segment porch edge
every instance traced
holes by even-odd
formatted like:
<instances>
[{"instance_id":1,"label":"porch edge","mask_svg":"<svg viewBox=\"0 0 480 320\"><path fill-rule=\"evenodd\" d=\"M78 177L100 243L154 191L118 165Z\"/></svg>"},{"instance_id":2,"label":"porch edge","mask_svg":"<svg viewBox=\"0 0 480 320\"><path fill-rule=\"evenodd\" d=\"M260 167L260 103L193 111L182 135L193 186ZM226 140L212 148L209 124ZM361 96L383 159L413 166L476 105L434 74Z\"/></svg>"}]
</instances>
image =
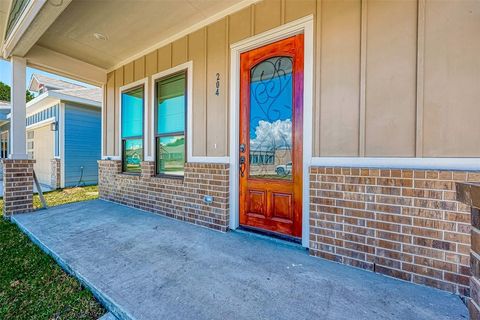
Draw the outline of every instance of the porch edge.
<instances>
[{"instance_id":1,"label":"porch edge","mask_svg":"<svg viewBox=\"0 0 480 320\"><path fill-rule=\"evenodd\" d=\"M54 251L46 245L16 219L16 217L12 215L9 220L16 225L28 238L44 252L52 258L65 272L74 277L81 283L81 285L88 289L107 311L113 315L119 320L137 320L135 318L122 308L115 303L112 298L91 283L80 273L75 271L73 267L71 266Z\"/></svg>"}]
</instances>

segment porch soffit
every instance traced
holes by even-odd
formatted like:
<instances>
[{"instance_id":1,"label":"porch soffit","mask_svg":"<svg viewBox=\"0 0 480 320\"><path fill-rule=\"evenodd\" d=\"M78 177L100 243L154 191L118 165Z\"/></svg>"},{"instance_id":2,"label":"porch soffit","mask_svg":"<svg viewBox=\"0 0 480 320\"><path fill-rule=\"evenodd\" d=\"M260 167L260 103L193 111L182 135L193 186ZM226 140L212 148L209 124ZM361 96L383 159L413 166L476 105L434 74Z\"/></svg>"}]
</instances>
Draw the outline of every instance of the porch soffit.
<instances>
[{"instance_id":1,"label":"porch soffit","mask_svg":"<svg viewBox=\"0 0 480 320\"><path fill-rule=\"evenodd\" d=\"M213 0L203 1L193 0L129 1L108 0L102 1L89 1L73 0L69 5L43 35L37 44L48 49L107 70L112 68L150 50L154 49L156 45L161 46L162 42L179 35L195 26L199 28L215 19L219 19L228 14L243 8L259 0ZM95 37L96 32L107 38L102 40Z\"/></svg>"},{"instance_id":2,"label":"porch soffit","mask_svg":"<svg viewBox=\"0 0 480 320\"><path fill-rule=\"evenodd\" d=\"M7 24L8 22L7 20L9 15L9 11L12 0L3 0L5 1L0 1L0 38L3 39L4 34L6 31Z\"/></svg>"}]
</instances>

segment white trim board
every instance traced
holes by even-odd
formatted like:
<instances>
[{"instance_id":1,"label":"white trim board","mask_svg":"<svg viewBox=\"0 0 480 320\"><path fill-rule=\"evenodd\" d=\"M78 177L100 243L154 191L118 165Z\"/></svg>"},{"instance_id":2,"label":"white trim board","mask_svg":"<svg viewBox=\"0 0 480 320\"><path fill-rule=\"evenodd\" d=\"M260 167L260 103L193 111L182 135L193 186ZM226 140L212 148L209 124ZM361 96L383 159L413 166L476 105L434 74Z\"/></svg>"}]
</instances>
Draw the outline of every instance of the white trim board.
<instances>
[{"instance_id":1,"label":"white trim board","mask_svg":"<svg viewBox=\"0 0 480 320\"><path fill-rule=\"evenodd\" d=\"M313 99L314 53L314 30L313 15L311 15L294 21L231 45L230 64L230 140L230 223L229 228L236 229L239 225L239 170L238 160L239 154L238 150L239 142L239 126L240 62L240 54L247 51L284 39L297 34L304 34L304 99L303 148L303 167L302 242L302 246L309 247L309 219L310 215L309 204L309 169L312 157Z\"/></svg>"},{"instance_id":2,"label":"white trim board","mask_svg":"<svg viewBox=\"0 0 480 320\"><path fill-rule=\"evenodd\" d=\"M112 156L104 155L101 160L118 160L118 161L122 160L121 157L122 156Z\"/></svg>"},{"instance_id":3,"label":"white trim board","mask_svg":"<svg viewBox=\"0 0 480 320\"><path fill-rule=\"evenodd\" d=\"M61 163L60 166L61 176L61 180L60 187L63 188L65 187L65 105L64 103L60 103L59 110L59 129L58 127L59 133L59 155Z\"/></svg>"},{"instance_id":4,"label":"white trim board","mask_svg":"<svg viewBox=\"0 0 480 320\"><path fill-rule=\"evenodd\" d=\"M85 106L100 108L102 107L102 102L92 100L63 94L54 90L50 91L46 91L27 103L26 106L27 117L36 113L44 110L59 103L60 101L65 102L70 102L78 104Z\"/></svg>"},{"instance_id":5,"label":"white trim board","mask_svg":"<svg viewBox=\"0 0 480 320\"><path fill-rule=\"evenodd\" d=\"M102 93L101 112L101 159L104 159L106 153L104 149L105 145L104 141L105 139L105 135L104 131L105 127L106 105L105 103L106 89L105 91L106 86L104 83L102 86Z\"/></svg>"},{"instance_id":6,"label":"white trim board","mask_svg":"<svg viewBox=\"0 0 480 320\"><path fill-rule=\"evenodd\" d=\"M119 156L106 156L107 159L118 160L122 160L122 93L127 90L143 85L144 89L143 115L144 119L143 128L143 147L144 145L143 155L144 161L149 161L146 156L148 152L150 146L147 142L147 129L148 117L147 106L149 94L148 77L147 77L123 86L119 88L118 96L119 106L119 115L118 113L119 121L118 130L117 134L119 139L118 144Z\"/></svg>"},{"instance_id":7,"label":"white trim board","mask_svg":"<svg viewBox=\"0 0 480 320\"><path fill-rule=\"evenodd\" d=\"M41 127L48 125L56 121L54 116L46 119L30 125L26 127L26 130L33 130L38 128Z\"/></svg>"},{"instance_id":8,"label":"white trim board","mask_svg":"<svg viewBox=\"0 0 480 320\"><path fill-rule=\"evenodd\" d=\"M393 158L381 157L314 157L312 159L311 166L338 167L353 167L374 168L397 169L439 170L465 170L480 171L480 158L403 158L397 157Z\"/></svg>"},{"instance_id":9,"label":"white trim board","mask_svg":"<svg viewBox=\"0 0 480 320\"><path fill-rule=\"evenodd\" d=\"M229 164L230 160L230 157L226 156L227 157L219 157L211 156L213 157L203 156L193 156L189 158L188 162L191 163L204 163L223 164Z\"/></svg>"}]
</instances>

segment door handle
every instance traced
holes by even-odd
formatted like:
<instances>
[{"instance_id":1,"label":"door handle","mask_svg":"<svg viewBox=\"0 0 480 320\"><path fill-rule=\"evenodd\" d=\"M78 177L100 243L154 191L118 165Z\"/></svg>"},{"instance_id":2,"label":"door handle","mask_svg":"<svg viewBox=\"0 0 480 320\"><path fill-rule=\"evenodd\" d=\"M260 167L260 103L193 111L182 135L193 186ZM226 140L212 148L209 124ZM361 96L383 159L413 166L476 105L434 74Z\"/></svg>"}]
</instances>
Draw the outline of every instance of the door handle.
<instances>
[{"instance_id":1,"label":"door handle","mask_svg":"<svg viewBox=\"0 0 480 320\"><path fill-rule=\"evenodd\" d=\"M245 169L245 156L240 156L239 164L239 168L241 176L242 177L244 177Z\"/></svg>"}]
</instances>

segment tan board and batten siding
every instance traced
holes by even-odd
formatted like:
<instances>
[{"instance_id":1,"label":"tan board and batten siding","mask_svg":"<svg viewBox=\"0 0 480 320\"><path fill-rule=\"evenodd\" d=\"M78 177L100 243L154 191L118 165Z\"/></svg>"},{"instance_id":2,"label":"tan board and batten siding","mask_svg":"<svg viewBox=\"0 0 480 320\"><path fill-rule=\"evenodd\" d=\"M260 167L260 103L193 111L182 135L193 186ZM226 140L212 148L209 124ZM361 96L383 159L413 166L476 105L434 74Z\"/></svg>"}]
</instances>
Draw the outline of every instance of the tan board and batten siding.
<instances>
[{"instance_id":1,"label":"tan board and batten siding","mask_svg":"<svg viewBox=\"0 0 480 320\"><path fill-rule=\"evenodd\" d=\"M228 156L228 111L229 48L231 44L307 15L315 15L315 59L314 148L314 156L480 157L480 126L476 125L480 117L480 37L480 1L394 0L390 1L376 0L322 0L266 0L253 5L173 42L108 74L108 80L105 90L106 111L104 145L106 155L118 156L118 115L120 108L118 99L119 87L188 61L193 61L193 134L193 152L195 156ZM220 96L215 95L216 73L220 74ZM150 96L145 110L151 115ZM147 126L148 133L152 130L150 121Z\"/></svg>"}]
</instances>

